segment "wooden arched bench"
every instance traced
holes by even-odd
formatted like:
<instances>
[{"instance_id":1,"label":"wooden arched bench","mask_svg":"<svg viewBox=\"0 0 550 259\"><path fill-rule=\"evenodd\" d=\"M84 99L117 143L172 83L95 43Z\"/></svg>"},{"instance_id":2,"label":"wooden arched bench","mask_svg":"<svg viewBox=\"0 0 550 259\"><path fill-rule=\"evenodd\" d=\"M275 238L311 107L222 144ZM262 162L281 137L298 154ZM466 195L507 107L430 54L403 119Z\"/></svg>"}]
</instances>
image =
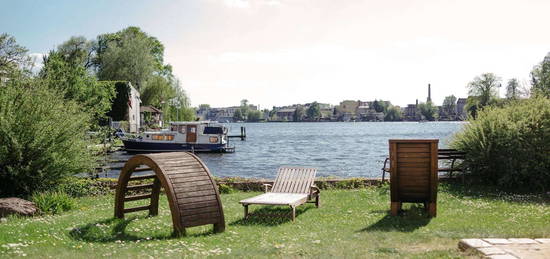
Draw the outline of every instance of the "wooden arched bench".
<instances>
[{"instance_id":1,"label":"wooden arched bench","mask_svg":"<svg viewBox=\"0 0 550 259\"><path fill-rule=\"evenodd\" d=\"M214 224L214 232L222 232L225 228L224 214L217 186L208 169L202 161L196 155L186 152L172 152L166 153L135 155L128 160L122 169L118 181L115 198L115 217L124 219L124 214L137 211L148 210L151 216L157 215L160 189L163 188L167 196L171 212L174 231L177 235L185 234L185 228L190 227L209 224ZM125 208L125 202L140 200L150 199L150 205L129 208ZM131 182L153 178L153 182L148 184L127 185ZM154 174L131 176L135 172L142 172L153 170ZM146 193L128 196L128 191L136 191L141 190Z\"/></svg>"}]
</instances>

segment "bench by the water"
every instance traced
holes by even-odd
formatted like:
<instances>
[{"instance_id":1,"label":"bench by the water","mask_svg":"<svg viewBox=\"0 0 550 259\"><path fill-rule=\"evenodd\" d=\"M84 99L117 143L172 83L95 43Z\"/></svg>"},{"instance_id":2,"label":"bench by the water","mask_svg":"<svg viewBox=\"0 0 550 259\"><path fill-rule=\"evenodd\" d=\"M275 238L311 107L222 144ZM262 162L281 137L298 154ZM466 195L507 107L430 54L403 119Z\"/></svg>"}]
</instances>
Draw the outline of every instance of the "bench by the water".
<instances>
[{"instance_id":1,"label":"bench by the water","mask_svg":"<svg viewBox=\"0 0 550 259\"><path fill-rule=\"evenodd\" d=\"M462 151L459 151L455 149L438 149L438 160L450 161L449 167L438 168L438 172L448 172L449 177L452 177L453 172L464 172L466 169L461 165L456 165L456 160L465 160L466 153ZM391 159L389 157L385 159L384 164L382 168L382 181L386 180L385 179L385 174L390 172L390 169L388 163Z\"/></svg>"}]
</instances>

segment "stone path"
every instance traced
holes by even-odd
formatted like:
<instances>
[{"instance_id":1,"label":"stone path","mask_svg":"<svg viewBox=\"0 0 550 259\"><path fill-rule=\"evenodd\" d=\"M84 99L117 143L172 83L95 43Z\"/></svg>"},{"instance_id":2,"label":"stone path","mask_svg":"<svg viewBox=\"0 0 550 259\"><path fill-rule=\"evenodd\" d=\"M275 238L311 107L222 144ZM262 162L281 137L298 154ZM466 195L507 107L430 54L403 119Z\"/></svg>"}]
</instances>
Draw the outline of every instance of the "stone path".
<instances>
[{"instance_id":1,"label":"stone path","mask_svg":"<svg viewBox=\"0 0 550 259\"><path fill-rule=\"evenodd\" d=\"M506 239L490 238L484 239L461 239L458 245L462 251L473 250L477 251L487 258L501 259L524 258L550 258L550 238L546 239L513 238Z\"/></svg>"}]
</instances>

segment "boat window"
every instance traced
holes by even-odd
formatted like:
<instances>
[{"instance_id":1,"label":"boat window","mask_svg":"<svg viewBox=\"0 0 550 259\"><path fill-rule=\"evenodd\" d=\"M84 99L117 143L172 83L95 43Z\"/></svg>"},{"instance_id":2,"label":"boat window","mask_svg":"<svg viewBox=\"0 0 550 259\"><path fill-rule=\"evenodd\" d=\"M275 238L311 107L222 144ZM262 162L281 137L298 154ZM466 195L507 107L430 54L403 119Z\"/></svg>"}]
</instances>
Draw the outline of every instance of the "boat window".
<instances>
[{"instance_id":1,"label":"boat window","mask_svg":"<svg viewBox=\"0 0 550 259\"><path fill-rule=\"evenodd\" d=\"M186 127L181 125L179 127L179 132L183 134L185 134L185 131Z\"/></svg>"},{"instance_id":2,"label":"boat window","mask_svg":"<svg viewBox=\"0 0 550 259\"><path fill-rule=\"evenodd\" d=\"M164 135L152 135L152 140L164 140Z\"/></svg>"},{"instance_id":3,"label":"boat window","mask_svg":"<svg viewBox=\"0 0 550 259\"><path fill-rule=\"evenodd\" d=\"M205 127L204 130L203 134L223 134L223 128L221 127Z\"/></svg>"},{"instance_id":4,"label":"boat window","mask_svg":"<svg viewBox=\"0 0 550 259\"><path fill-rule=\"evenodd\" d=\"M174 135L166 135L165 138L166 136L166 140L170 141L174 140Z\"/></svg>"}]
</instances>

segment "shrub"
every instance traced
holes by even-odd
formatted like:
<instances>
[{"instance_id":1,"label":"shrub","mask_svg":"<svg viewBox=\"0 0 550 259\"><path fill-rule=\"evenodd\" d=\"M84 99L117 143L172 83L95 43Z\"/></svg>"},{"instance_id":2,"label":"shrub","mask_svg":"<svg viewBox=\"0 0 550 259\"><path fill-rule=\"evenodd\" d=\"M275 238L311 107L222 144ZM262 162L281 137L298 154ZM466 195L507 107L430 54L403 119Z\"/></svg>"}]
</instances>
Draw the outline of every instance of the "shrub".
<instances>
[{"instance_id":1,"label":"shrub","mask_svg":"<svg viewBox=\"0 0 550 259\"><path fill-rule=\"evenodd\" d=\"M74 197L93 196L106 194L112 192L112 188L116 183L116 179L98 178L100 179L91 179L75 177L67 177L58 185L56 189L57 191L65 193L70 196Z\"/></svg>"},{"instance_id":2,"label":"shrub","mask_svg":"<svg viewBox=\"0 0 550 259\"><path fill-rule=\"evenodd\" d=\"M53 192L46 192L34 194L32 197L32 200L41 211L42 213L49 214L57 214L61 212L70 210L75 207L75 201L65 193L57 191Z\"/></svg>"},{"instance_id":3,"label":"shrub","mask_svg":"<svg viewBox=\"0 0 550 259\"><path fill-rule=\"evenodd\" d=\"M234 193L235 191L235 189L230 186L226 184L219 184L219 192L222 194L227 194Z\"/></svg>"},{"instance_id":4,"label":"shrub","mask_svg":"<svg viewBox=\"0 0 550 259\"><path fill-rule=\"evenodd\" d=\"M471 169L472 173L479 175L483 182L507 188L521 188L545 191L550 185L550 100L543 98L533 98L526 100L513 102L506 106L500 108L496 107L488 107L479 112L476 120L471 120L469 125L466 125L463 131L456 134L451 144L454 148L467 152L465 163Z\"/></svg>"},{"instance_id":5,"label":"shrub","mask_svg":"<svg viewBox=\"0 0 550 259\"><path fill-rule=\"evenodd\" d=\"M62 95L41 85L36 80L28 85L23 85L14 80L0 88L0 196L24 196L54 188L64 177L91 170L95 162L95 158L87 148L88 142L85 133L90 121L90 116L82 111L79 105L72 101L64 100Z\"/></svg>"}]
</instances>

